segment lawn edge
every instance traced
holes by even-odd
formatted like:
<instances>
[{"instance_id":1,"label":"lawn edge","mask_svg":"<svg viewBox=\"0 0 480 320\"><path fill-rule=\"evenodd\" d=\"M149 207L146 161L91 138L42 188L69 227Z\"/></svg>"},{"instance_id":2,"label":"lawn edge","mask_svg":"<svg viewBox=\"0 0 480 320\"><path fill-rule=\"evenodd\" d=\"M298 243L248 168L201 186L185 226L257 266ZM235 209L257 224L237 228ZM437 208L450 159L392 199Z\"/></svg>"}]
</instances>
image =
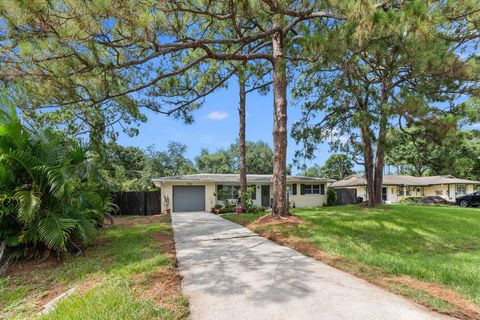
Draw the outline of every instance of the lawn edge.
<instances>
[{"instance_id":1,"label":"lawn edge","mask_svg":"<svg viewBox=\"0 0 480 320\"><path fill-rule=\"evenodd\" d=\"M369 265L356 261L348 261L343 258L334 255L315 247L315 245L301 238L296 238L292 241L293 237L288 237L277 231L276 232L268 231L264 229L268 225L262 225L261 219L268 215L267 214L252 222L250 221L243 221L239 222L222 217L223 219L231 221L247 228L251 231L261 236L282 246L288 247L306 256L326 264L341 271L346 272L381 288L403 297L432 311L445 315L468 320L473 319L480 320L480 312L470 309L468 309L439 297L432 295L430 292L401 283L392 280L394 276L388 275L382 270L374 266ZM440 300L447 306L454 309L450 311L436 307L432 302ZM380 280L373 277L369 272L379 272L381 276ZM354 264L358 266L356 271L347 267ZM304 219L294 213L291 216L304 221ZM275 225L290 224L289 219L283 222ZM423 295L425 299L415 298ZM428 282L431 284L439 287L440 285ZM407 277L415 281L416 279Z\"/></svg>"}]
</instances>

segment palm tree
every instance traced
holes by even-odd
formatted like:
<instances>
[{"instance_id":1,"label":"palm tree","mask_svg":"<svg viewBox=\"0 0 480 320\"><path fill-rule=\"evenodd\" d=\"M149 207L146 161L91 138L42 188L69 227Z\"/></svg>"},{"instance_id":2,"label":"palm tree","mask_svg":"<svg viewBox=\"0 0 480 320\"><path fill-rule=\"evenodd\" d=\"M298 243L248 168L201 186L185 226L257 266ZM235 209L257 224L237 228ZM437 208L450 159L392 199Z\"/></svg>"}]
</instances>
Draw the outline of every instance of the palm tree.
<instances>
[{"instance_id":1,"label":"palm tree","mask_svg":"<svg viewBox=\"0 0 480 320\"><path fill-rule=\"evenodd\" d=\"M38 129L28 128L22 124L12 103L3 97L0 101L0 241L0 262L4 259L8 263L19 257L54 251L64 252L72 248L80 249L83 242L89 238L97 222L103 220L104 214L112 209L108 194L98 180L99 175L94 172L95 167L86 147L75 140L64 137L62 133L49 128Z\"/></svg>"}]
</instances>

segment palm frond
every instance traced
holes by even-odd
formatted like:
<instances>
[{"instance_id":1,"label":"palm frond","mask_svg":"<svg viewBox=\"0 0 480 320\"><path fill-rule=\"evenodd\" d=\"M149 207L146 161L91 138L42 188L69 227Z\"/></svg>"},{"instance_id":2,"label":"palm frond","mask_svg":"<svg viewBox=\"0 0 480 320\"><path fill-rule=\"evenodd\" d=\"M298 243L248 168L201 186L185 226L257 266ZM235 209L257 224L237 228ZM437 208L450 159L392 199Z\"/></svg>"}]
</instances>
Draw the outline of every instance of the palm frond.
<instances>
[{"instance_id":1,"label":"palm frond","mask_svg":"<svg viewBox=\"0 0 480 320\"><path fill-rule=\"evenodd\" d=\"M45 245L50 249L62 251L66 251L67 249L66 245L70 237L70 234L77 224L77 220L71 218L59 217L52 213L46 217L41 220L38 225L38 230L40 238Z\"/></svg>"},{"instance_id":2,"label":"palm frond","mask_svg":"<svg viewBox=\"0 0 480 320\"><path fill-rule=\"evenodd\" d=\"M35 217L36 212L39 210L41 203L41 196L36 189L30 190L20 190L15 193L15 197L18 202L17 211L18 209L18 219L24 223L28 223L32 222Z\"/></svg>"}]
</instances>

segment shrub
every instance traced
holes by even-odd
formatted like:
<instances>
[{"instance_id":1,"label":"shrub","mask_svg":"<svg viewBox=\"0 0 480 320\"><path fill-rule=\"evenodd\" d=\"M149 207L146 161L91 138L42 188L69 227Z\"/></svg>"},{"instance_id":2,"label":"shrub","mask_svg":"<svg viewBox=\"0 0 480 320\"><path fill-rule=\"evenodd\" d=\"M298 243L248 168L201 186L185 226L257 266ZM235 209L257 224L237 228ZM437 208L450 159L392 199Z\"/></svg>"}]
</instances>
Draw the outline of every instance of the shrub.
<instances>
[{"instance_id":1,"label":"shrub","mask_svg":"<svg viewBox=\"0 0 480 320\"><path fill-rule=\"evenodd\" d=\"M233 213L235 208L228 199L226 199L224 200L223 213Z\"/></svg>"},{"instance_id":2,"label":"shrub","mask_svg":"<svg viewBox=\"0 0 480 320\"><path fill-rule=\"evenodd\" d=\"M247 187L247 191L245 192L240 192L238 197L239 201L241 201L242 204L244 209L244 212L250 212L250 210L253 206L252 195L253 192L255 192L254 188L250 186L251 187Z\"/></svg>"},{"instance_id":3,"label":"shrub","mask_svg":"<svg viewBox=\"0 0 480 320\"><path fill-rule=\"evenodd\" d=\"M103 220L106 213L114 209L109 199L109 194L99 179L100 175L95 170L92 154L76 140L65 138L63 134L50 128L25 128L20 121L14 108L9 101L0 99L0 262L6 266L12 261L23 256L32 256L51 251L62 252L73 249L80 250L83 243L89 239L95 226Z\"/></svg>"},{"instance_id":4,"label":"shrub","mask_svg":"<svg viewBox=\"0 0 480 320\"><path fill-rule=\"evenodd\" d=\"M411 196L407 197L403 197L400 201L400 203L418 203L424 198L422 197L416 197Z\"/></svg>"},{"instance_id":5,"label":"shrub","mask_svg":"<svg viewBox=\"0 0 480 320\"><path fill-rule=\"evenodd\" d=\"M334 206L336 203L337 199L337 195L336 191L332 188L328 188L327 193L327 206Z\"/></svg>"},{"instance_id":6,"label":"shrub","mask_svg":"<svg viewBox=\"0 0 480 320\"><path fill-rule=\"evenodd\" d=\"M247 209L246 213L250 213L254 214L262 212L266 210L264 207L257 205L253 205L251 206L250 206L248 210Z\"/></svg>"}]
</instances>

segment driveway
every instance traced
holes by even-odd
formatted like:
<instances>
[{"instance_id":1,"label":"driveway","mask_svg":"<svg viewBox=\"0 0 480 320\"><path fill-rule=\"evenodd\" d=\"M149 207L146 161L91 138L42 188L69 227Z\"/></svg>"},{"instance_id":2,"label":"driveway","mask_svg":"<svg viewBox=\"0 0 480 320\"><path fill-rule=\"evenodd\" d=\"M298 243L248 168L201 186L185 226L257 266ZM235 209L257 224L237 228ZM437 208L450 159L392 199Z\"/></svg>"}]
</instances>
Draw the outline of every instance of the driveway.
<instances>
[{"instance_id":1,"label":"driveway","mask_svg":"<svg viewBox=\"0 0 480 320\"><path fill-rule=\"evenodd\" d=\"M241 226L206 212L172 213L172 222L174 231L176 248L180 271L183 277L182 286L183 292L190 297L191 316L192 320L237 319L325 319L355 319L370 320L393 319L397 320L450 319L433 312L358 278L303 255L292 249L277 244L257 235Z\"/></svg>"}]
</instances>

